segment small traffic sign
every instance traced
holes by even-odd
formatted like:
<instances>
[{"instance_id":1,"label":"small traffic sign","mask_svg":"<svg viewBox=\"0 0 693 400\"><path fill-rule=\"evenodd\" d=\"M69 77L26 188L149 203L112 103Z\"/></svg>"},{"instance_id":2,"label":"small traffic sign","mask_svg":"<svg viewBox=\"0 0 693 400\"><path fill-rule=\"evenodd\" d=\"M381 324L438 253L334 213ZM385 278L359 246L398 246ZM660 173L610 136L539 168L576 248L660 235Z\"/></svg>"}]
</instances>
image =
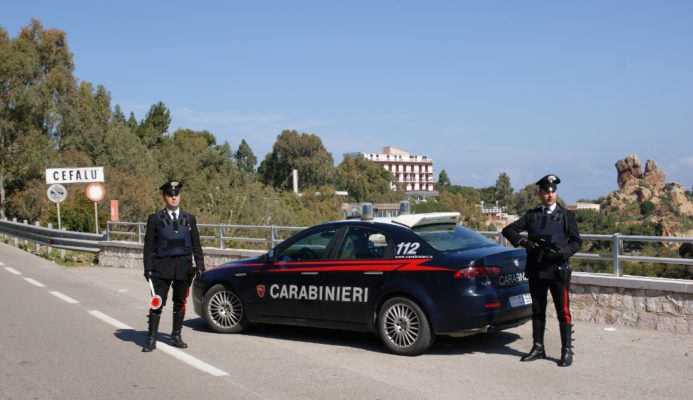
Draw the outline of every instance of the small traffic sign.
<instances>
[{"instance_id":1,"label":"small traffic sign","mask_svg":"<svg viewBox=\"0 0 693 400\"><path fill-rule=\"evenodd\" d=\"M49 200L56 203L59 203L65 200L67 196L67 190L63 185L59 184L52 184L47 190L47 195Z\"/></svg>"}]
</instances>

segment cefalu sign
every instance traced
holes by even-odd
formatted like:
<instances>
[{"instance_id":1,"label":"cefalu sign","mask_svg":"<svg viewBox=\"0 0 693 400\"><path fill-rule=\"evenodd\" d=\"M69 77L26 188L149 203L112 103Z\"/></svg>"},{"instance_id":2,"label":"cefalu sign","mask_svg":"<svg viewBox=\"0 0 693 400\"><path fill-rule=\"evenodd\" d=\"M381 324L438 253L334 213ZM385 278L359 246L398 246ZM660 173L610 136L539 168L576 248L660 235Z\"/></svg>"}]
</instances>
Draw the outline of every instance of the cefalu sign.
<instances>
[{"instance_id":1,"label":"cefalu sign","mask_svg":"<svg viewBox=\"0 0 693 400\"><path fill-rule=\"evenodd\" d=\"M46 183L50 184L77 183L104 182L104 174L103 167L84 167L82 168L52 168L46 169Z\"/></svg>"}]
</instances>

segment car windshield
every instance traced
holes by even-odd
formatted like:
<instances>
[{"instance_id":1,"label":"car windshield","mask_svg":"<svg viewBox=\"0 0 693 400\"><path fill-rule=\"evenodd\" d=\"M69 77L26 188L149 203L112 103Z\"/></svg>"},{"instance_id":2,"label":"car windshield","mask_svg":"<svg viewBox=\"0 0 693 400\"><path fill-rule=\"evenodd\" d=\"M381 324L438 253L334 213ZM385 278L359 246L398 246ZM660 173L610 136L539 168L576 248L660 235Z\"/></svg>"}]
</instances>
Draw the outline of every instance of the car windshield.
<instances>
[{"instance_id":1,"label":"car windshield","mask_svg":"<svg viewBox=\"0 0 693 400\"><path fill-rule=\"evenodd\" d=\"M437 224L433 225L429 225L412 228L420 237L437 250L442 251L456 251L496 245L496 243L488 239L480 234L456 224Z\"/></svg>"}]
</instances>

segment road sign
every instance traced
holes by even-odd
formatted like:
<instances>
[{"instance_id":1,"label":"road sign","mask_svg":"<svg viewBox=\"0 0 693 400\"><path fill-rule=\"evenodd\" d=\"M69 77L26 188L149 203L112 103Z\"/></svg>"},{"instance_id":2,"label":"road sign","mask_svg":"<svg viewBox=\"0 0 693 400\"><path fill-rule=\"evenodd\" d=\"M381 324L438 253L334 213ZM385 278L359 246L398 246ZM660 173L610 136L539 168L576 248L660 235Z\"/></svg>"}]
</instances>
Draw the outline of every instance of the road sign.
<instances>
[{"instance_id":1,"label":"road sign","mask_svg":"<svg viewBox=\"0 0 693 400\"><path fill-rule=\"evenodd\" d=\"M87 167L83 168L52 168L46 169L46 184L63 183L79 183L100 182L104 182L104 174L103 167Z\"/></svg>"},{"instance_id":2,"label":"road sign","mask_svg":"<svg viewBox=\"0 0 693 400\"><path fill-rule=\"evenodd\" d=\"M65 200L67 196L67 192L66 188L62 185L58 184L52 184L47 190L47 195L49 200L56 203L59 203Z\"/></svg>"},{"instance_id":3,"label":"road sign","mask_svg":"<svg viewBox=\"0 0 693 400\"><path fill-rule=\"evenodd\" d=\"M105 194L105 190L103 185L99 183L92 183L87 186L86 191L86 195L90 200L94 202L98 202L103 199Z\"/></svg>"}]
</instances>

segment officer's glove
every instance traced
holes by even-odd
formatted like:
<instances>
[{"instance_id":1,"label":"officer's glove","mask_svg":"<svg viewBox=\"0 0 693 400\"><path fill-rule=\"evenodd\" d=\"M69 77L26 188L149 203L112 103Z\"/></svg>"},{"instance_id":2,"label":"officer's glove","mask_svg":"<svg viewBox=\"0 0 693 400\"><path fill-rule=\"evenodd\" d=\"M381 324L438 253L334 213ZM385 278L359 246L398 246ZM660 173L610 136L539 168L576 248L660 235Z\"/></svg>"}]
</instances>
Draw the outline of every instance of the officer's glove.
<instances>
[{"instance_id":1,"label":"officer's glove","mask_svg":"<svg viewBox=\"0 0 693 400\"><path fill-rule=\"evenodd\" d=\"M144 272L144 276L147 281L151 279L152 277L152 270L148 269L145 269Z\"/></svg>"},{"instance_id":2,"label":"officer's glove","mask_svg":"<svg viewBox=\"0 0 693 400\"><path fill-rule=\"evenodd\" d=\"M536 249L540 246L535 242L526 238L521 238L518 243L518 247L519 246L523 247L529 250L534 250Z\"/></svg>"},{"instance_id":3,"label":"officer's glove","mask_svg":"<svg viewBox=\"0 0 693 400\"><path fill-rule=\"evenodd\" d=\"M194 275L197 280L205 271L205 267L203 266L197 266L195 269Z\"/></svg>"}]
</instances>

